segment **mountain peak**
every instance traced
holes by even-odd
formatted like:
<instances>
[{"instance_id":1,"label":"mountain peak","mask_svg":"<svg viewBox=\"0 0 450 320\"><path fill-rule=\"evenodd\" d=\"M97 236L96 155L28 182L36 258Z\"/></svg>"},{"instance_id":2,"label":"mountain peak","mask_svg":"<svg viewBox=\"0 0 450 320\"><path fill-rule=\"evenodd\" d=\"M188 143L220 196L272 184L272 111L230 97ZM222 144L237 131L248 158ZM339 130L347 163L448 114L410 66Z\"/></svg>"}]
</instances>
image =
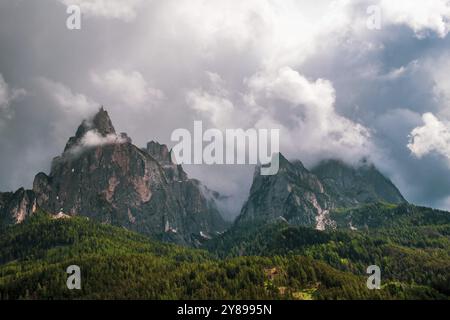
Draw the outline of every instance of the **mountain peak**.
<instances>
[{"instance_id":1,"label":"mountain peak","mask_svg":"<svg viewBox=\"0 0 450 320\"><path fill-rule=\"evenodd\" d=\"M207 196L199 183L195 180L189 178L181 166L170 162L170 153L167 146L154 141L148 143L146 148L138 148L125 133L117 135L106 110L102 106L91 119L84 120L78 129L76 135L70 138L64 153L53 160L49 176L41 172L36 176L33 185L33 193L38 207L56 216L60 213L71 216L80 215L107 224L111 224L177 243L198 245L199 234L213 234L223 231L226 225L216 204L216 199ZM10 203L11 196L0 197L0 210L6 206L1 203ZM0 211L0 224L3 215Z\"/></svg>"},{"instance_id":2,"label":"mountain peak","mask_svg":"<svg viewBox=\"0 0 450 320\"><path fill-rule=\"evenodd\" d=\"M112 134L116 133L115 129L109 116L108 112L102 106L98 112L94 117L93 122L94 127L103 135Z\"/></svg>"},{"instance_id":3,"label":"mountain peak","mask_svg":"<svg viewBox=\"0 0 450 320\"><path fill-rule=\"evenodd\" d=\"M340 160L333 159L329 160L324 160L311 170L315 174L323 181L328 191L334 194L341 194L340 201L340 205L344 205L382 201L397 204L406 202L406 201L396 186L377 169L375 165L366 159L364 159L354 166L347 164Z\"/></svg>"},{"instance_id":4,"label":"mountain peak","mask_svg":"<svg viewBox=\"0 0 450 320\"><path fill-rule=\"evenodd\" d=\"M115 134L116 132L108 113L102 105L101 107L91 120L84 120L80 127L83 134L87 131L92 130L97 130L97 132L103 136L110 134ZM78 137L78 130L77 135Z\"/></svg>"},{"instance_id":5,"label":"mountain peak","mask_svg":"<svg viewBox=\"0 0 450 320\"><path fill-rule=\"evenodd\" d=\"M110 134L116 134L116 132L108 113L102 105L97 113L92 117L88 119L83 120L79 126L76 132L75 136L70 138L65 148L65 151L70 149L73 146L79 142L88 131L95 130L99 134L104 137Z\"/></svg>"},{"instance_id":6,"label":"mountain peak","mask_svg":"<svg viewBox=\"0 0 450 320\"><path fill-rule=\"evenodd\" d=\"M391 181L387 178L368 160L362 160L357 165L353 166L340 160L324 160L316 167L311 170L306 169L299 160L289 161L283 155L279 154L280 165L278 174L273 176L265 176L255 175L248 200L243 207L236 223L259 220L269 221L281 216L292 224L313 226L319 230L323 230L329 227L333 228L335 223L330 216L330 212L337 208L350 208L369 203L384 202L395 204L407 203L400 192Z\"/></svg>"},{"instance_id":7,"label":"mountain peak","mask_svg":"<svg viewBox=\"0 0 450 320\"><path fill-rule=\"evenodd\" d=\"M279 171L291 171L295 172L300 171L305 171L307 170L304 166L302 162L299 160L290 161L280 152L278 152L278 159ZM261 175L261 167L263 166L267 166L270 164L265 163L264 164L256 166L255 169L254 173L254 177L257 176Z\"/></svg>"}]
</instances>

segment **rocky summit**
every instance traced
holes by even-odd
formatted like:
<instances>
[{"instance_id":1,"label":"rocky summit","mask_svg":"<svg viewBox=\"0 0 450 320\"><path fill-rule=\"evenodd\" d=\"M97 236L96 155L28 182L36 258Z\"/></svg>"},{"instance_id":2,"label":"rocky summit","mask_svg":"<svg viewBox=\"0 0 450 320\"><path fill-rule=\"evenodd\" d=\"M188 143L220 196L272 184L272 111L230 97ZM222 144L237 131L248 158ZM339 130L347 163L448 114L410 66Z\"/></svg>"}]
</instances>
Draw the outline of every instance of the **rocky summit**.
<instances>
[{"instance_id":1,"label":"rocky summit","mask_svg":"<svg viewBox=\"0 0 450 320\"><path fill-rule=\"evenodd\" d=\"M181 166L173 163L167 146L151 141L146 148L139 148L132 144L131 140L125 133L117 134L107 112L102 108L92 119L83 121L74 136L70 138L62 154L52 161L50 174L38 173L35 177L32 190L26 191L22 189L13 194L5 193L0 195L1 221L5 224L20 223L39 208L54 215L85 216L102 223L120 226L148 235L183 244L193 245L225 229L226 224L217 208L214 198L209 196L209 190L196 180L190 179Z\"/></svg>"},{"instance_id":2,"label":"rocky summit","mask_svg":"<svg viewBox=\"0 0 450 320\"><path fill-rule=\"evenodd\" d=\"M315 167L311 171L323 182L326 192L332 196L336 205L342 207L351 207L369 203L384 202L395 204L407 203L406 201L395 185L387 178L372 164L365 160L360 161L356 166L349 165L339 160L326 160L321 162Z\"/></svg>"},{"instance_id":3,"label":"rocky summit","mask_svg":"<svg viewBox=\"0 0 450 320\"><path fill-rule=\"evenodd\" d=\"M336 222L329 216L332 211L341 208L357 207L369 203L383 202L395 204L407 203L405 199L391 181L382 175L375 166L364 160L356 166L351 166L337 160L330 160L324 161L310 171L298 160L290 162L280 153L280 168L278 174L273 176L263 176L259 174L260 167L256 168L254 178L249 197L236 221L236 225L244 224L253 221L272 221L278 219L289 222L291 224L311 227L321 230L336 227Z\"/></svg>"}]
</instances>

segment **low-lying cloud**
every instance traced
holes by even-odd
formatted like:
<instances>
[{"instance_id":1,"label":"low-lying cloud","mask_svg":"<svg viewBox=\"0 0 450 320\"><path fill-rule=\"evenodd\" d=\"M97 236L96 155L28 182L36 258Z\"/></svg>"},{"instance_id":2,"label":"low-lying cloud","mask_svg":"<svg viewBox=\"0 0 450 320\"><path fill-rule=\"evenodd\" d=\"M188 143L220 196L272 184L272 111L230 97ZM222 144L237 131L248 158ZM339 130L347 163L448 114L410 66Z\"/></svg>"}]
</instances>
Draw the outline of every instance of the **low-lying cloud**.
<instances>
[{"instance_id":1,"label":"low-lying cloud","mask_svg":"<svg viewBox=\"0 0 450 320\"><path fill-rule=\"evenodd\" d=\"M116 134L101 135L97 130L93 129L88 131L87 131L81 139L80 142L75 145L67 151L69 154L77 156L86 150L92 148L100 146L116 144L121 144L127 142L127 138Z\"/></svg>"}]
</instances>

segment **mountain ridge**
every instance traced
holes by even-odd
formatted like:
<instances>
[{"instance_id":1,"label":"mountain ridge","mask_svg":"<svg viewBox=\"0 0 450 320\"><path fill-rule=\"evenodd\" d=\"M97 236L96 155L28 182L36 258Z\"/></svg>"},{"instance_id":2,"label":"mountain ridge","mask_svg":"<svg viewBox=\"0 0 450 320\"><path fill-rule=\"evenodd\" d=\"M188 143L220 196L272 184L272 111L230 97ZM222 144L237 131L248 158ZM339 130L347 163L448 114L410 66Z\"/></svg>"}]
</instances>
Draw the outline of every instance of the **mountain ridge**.
<instances>
[{"instance_id":1,"label":"mountain ridge","mask_svg":"<svg viewBox=\"0 0 450 320\"><path fill-rule=\"evenodd\" d=\"M203 235L213 235L224 230L226 225L213 199L204 196L201 184L198 180L190 179L181 166L172 163L167 146L151 141L146 148L139 148L132 143L130 138L124 133L118 135L106 110L102 107L92 119L83 121L78 128L75 135L69 139L61 155L53 159L49 175L41 172L36 175L33 184L33 189L26 191L27 199L17 199L21 194L11 197L5 196L2 216L19 217L15 219L2 219L10 224L19 223L26 217L35 213L36 209L40 208L55 215L59 213L66 214L70 216L81 215L106 223L125 227L146 234L164 238L183 244L196 245ZM16 207L10 208L12 204L19 202Z\"/></svg>"},{"instance_id":2,"label":"mountain ridge","mask_svg":"<svg viewBox=\"0 0 450 320\"><path fill-rule=\"evenodd\" d=\"M335 222L330 217L330 212L335 209L356 207L363 204L385 201L389 203L398 204L407 202L392 182L379 172L375 165L364 162L358 167L353 167L339 160L327 160L320 163L309 171L300 160L289 161L280 152L280 168L278 174L273 176L262 176L258 174L261 167L255 169L254 179L251 187L249 197L236 221L236 224L243 223L253 220L263 220L270 221L280 217L292 224L312 227L322 231L328 228L335 228Z\"/></svg>"},{"instance_id":3,"label":"mountain ridge","mask_svg":"<svg viewBox=\"0 0 450 320\"><path fill-rule=\"evenodd\" d=\"M40 208L53 214L83 215L105 223L117 225L146 234L157 236L164 240L191 245L200 245L203 241L223 232L228 227L216 202L221 196L206 187L199 180L189 178L183 167L172 161L171 152L166 145L151 140L144 148L138 148L125 133L117 133L107 111L102 107L91 119L85 120L80 124L74 136L70 137L62 154L53 159L49 175L40 171L35 177L32 190L20 189L16 192L0 194L0 222L8 225L21 222ZM332 216L333 211L342 208L353 208L369 203L384 202L396 204L407 203L397 187L373 165L365 161L354 167L339 160L324 160L311 169L307 169L300 160L289 161L280 152L279 173L271 176L260 175L260 166L256 167L249 196L233 224L239 224L257 220L272 221L280 218L291 224L310 227L320 230L337 228Z\"/></svg>"}]
</instances>

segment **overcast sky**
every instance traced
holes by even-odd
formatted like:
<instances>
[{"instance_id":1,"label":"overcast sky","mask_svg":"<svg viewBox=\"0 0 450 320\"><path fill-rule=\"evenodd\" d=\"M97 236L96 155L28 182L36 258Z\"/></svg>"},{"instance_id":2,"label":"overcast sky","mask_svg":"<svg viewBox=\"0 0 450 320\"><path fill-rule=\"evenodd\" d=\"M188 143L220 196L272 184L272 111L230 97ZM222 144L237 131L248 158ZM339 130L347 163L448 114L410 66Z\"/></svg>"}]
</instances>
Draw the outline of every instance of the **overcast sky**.
<instances>
[{"instance_id":1,"label":"overcast sky","mask_svg":"<svg viewBox=\"0 0 450 320\"><path fill-rule=\"evenodd\" d=\"M73 135L81 120L94 113L101 104L105 105L118 131L128 133L137 145L144 146L147 141L154 140L173 146L169 136L175 128L193 129L193 120L201 120L210 128L280 128L281 152L289 158L298 158L311 167L321 159L333 157L352 162L367 156L397 185L408 200L417 204L450 209L450 6L446 0L347 1L233 0L126 0L0 0L0 190L8 191L31 186L35 174L41 170L48 173L51 159L61 153L69 136ZM190 175L200 179L213 189L236 197L235 203L238 208L247 195L253 175L253 167L204 167L186 166ZM81 30L68 30L66 7L71 4L79 4L82 11ZM366 26L379 13L381 18L379 30Z\"/></svg>"}]
</instances>

